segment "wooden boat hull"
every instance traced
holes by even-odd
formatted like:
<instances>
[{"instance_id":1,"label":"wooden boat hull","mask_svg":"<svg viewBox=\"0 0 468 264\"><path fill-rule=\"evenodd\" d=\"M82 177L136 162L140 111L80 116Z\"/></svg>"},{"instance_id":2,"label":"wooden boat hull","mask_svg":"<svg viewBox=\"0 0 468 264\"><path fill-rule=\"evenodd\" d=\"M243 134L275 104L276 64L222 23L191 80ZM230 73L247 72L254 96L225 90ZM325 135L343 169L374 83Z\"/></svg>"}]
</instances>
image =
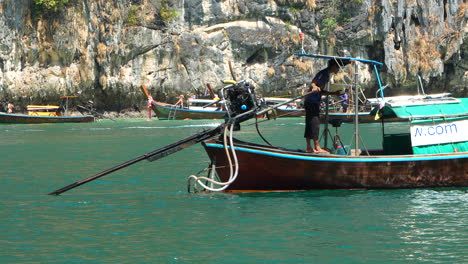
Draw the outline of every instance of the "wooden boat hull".
<instances>
[{"instance_id":1,"label":"wooden boat hull","mask_svg":"<svg viewBox=\"0 0 468 264\"><path fill-rule=\"evenodd\" d=\"M174 109L169 105L157 102L152 102L152 108L156 114L159 119L173 119L177 120L192 119L224 119L226 111L208 111L194 110L178 108Z\"/></svg>"},{"instance_id":2,"label":"wooden boat hull","mask_svg":"<svg viewBox=\"0 0 468 264\"><path fill-rule=\"evenodd\" d=\"M34 116L15 114L8 114L0 113L0 123L30 124L35 123L76 123L95 122L95 118L92 116Z\"/></svg>"},{"instance_id":3,"label":"wooden boat hull","mask_svg":"<svg viewBox=\"0 0 468 264\"><path fill-rule=\"evenodd\" d=\"M239 172L236 180L229 186L228 191L269 190L305 190L318 189L385 188L453 187L468 186L468 152L432 155L367 156L354 157L348 156L312 154L301 152L281 149L247 143L236 143L235 148L239 164ZM224 149L224 145L214 140L209 140L202 143L212 162L216 164L216 170L222 181L227 181L230 173L228 161Z\"/></svg>"}]
</instances>

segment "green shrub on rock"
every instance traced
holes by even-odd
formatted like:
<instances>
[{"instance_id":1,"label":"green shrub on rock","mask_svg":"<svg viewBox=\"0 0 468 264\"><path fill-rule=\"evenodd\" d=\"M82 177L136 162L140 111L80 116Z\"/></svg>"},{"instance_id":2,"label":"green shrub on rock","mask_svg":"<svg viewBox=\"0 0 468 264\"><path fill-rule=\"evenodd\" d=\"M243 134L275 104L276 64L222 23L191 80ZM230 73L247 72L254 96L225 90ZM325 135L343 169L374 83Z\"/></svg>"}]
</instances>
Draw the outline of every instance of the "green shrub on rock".
<instances>
[{"instance_id":1,"label":"green shrub on rock","mask_svg":"<svg viewBox=\"0 0 468 264\"><path fill-rule=\"evenodd\" d=\"M57 12L59 9L61 7L67 4L68 4L69 0L33 0L34 4L36 7L45 11L50 11Z\"/></svg>"}]
</instances>

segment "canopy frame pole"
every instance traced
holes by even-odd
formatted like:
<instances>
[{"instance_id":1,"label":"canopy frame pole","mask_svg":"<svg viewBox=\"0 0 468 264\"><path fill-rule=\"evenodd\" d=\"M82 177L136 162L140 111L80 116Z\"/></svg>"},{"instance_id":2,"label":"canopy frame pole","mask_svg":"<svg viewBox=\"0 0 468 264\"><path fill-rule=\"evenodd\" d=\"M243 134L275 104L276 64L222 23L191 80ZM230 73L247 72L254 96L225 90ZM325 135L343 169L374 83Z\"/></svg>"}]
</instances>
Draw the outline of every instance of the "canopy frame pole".
<instances>
[{"instance_id":1,"label":"canopy frame pole","mask_svg":"<svg viewBox=\"0 0 468 264\"><path fill-rule=\"evenodd\" d=\"M355 61L354 66L354 81L355 101L355 115L354 119L355 135L355 156L359 156L359 110L359 101L358 99L359 93L357 84L358 80L358 63L359 62Z\"/></svg>"},{"instance_id":2,"label":"canopy frame pole","mask_svg":"<svg viewBox=\"0 0 468 264\"><path fill-rule=\"evenodd\" d=\"M375 64L373 65L376 76L378 82L380 94L381 94L381 98L384 99L384 95L383 90L385 89L383 89L379 73L377 67L377 65Z\"/></svg>"}]
</instances>

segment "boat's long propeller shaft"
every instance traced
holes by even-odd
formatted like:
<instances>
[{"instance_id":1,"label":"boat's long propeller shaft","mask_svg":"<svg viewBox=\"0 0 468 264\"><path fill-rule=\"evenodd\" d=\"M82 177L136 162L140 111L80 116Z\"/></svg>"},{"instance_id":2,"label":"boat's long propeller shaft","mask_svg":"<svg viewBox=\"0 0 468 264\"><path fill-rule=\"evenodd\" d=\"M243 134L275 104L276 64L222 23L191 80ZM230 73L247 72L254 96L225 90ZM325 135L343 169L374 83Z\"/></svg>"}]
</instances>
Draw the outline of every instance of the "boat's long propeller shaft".
<instances>
[{"instance_id":1,"label":"boat's long propeller shaft","mask_svg":"<svg viewBox=\"0 0 468 264\"><path fill-rule=\"evenodd\" d=\"M47 194L50 195L58 195L72 189L121 169L139 162L143 160L154 161L174 153L202 141L216 136L222 134L226 125L236 123L240 123L250 119L257 115L261 115L269 111L299 99L307 95L308 93L297 97L285 102L263 109L249 109L242 113L231 114L231 118L227 119L226 122L213 129L201 132L160 148L151 152L141 155L118 165L84 179L61 188ZM145 90L146 86L142 88Z\"/></svg>"},{"instance_id":2,"label":"boat's long propeller shaft","mask_svg":"<svg viewBox=\"0 0 468 264\"><path fill-rule=\"evenodd\" d=\"M111 173L126 167L134 164L143 160L154 161L161 158L169 155L195 144L220 134L223 130L224 124L210 130L201 132L178 141L172 144L163 147L153 151L139 156L111 168L105 170L99 173L64 187L49 193L49 195L58 195L62 193L94 180Z\"/></svg>"}]
</instances>

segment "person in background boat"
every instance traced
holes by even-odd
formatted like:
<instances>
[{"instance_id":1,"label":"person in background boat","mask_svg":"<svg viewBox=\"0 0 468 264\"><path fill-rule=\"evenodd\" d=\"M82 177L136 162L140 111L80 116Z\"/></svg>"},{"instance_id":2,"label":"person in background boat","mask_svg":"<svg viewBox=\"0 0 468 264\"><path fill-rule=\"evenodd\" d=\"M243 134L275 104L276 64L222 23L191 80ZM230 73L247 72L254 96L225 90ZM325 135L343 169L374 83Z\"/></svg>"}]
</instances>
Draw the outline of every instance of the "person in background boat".
<instances>
[{"instance_id":1,"label":"person in background boat","mask_svg":"<svg viewBox=\"0 0 468 264\"><path fill-rule=\"evenodd\" d=\"M182 108L183 108L183 104L184 96L182 93L180 96L179 94L178 100L175 104L175 106Z\"/></svg>"},{"instance_id":2,"label":"person in background boat","mask_svg":"<svg viewBox=\"0 0 468 264\"><path fill-rule=\"evenodd\" d=\"M192 93L191 95L190 93L190 95L187 101L188 101L188 105L191 106L192 105L191 101L192 99L196 99L196 95Z\"/></svg>"},{"instance_id":3,"label":"person in background boat","mask_svg":"<svg viewBox=\"0 0 468 264\"><path fill-rule=\"evenodd\" d=\"M219 97L218 94L214 94L213 99L213 100L218 101L221 99ZM215 110L217 111L221 109L220 106L221 108L221 104L217 105L219 104L213 104L214 107L219 107Z\"/></svg>"},{"instance_id":4,"label":"person in background boat","mask_svg":"<svg viewBox=\"0 0 468 264\"><path fill-rule=\"evenodd\" d=\"M304 135L307 145L306 152L313 153L329 153L329 152L321 148L319 141L320 121L319 117L320 111L320 107L321 99L322 95L339 95L339 91L335 92L329 92L324 90L325 86L329 82L331 74L336 74L339 70L339 66L336 60L332 59L328 61L328 68L323 69L317 73L310 84L308 92L312 92L306 96L304 100L304 107L306 112L305 123L306 123ZM311 143L312 139L314 143L314 147L313 149Z\"/></svg>"},{"instance_id":5,"label":"person in background boat","mask_svg":"<svg viewBox=\"0 0 468 264\"><path fill-rule=\"evenodd\" d=\"M95 111L96 110L94 106L94 102L92 100L88 100L85 106L88 111L91 112Z\"/></svg>"},{"instance_id":6,"label":"person in background boat","mask_svg":"<svg viewBox=\"0 0 468 264\"><path fill-rule=\"evenodd\" d=\"M9 113L13 113L14 109L14 105L10 103L8 103L7 106L7 112Z\"/></svg>"},{"instance_id":7,"label":"person in background boat","mask_svg":"<svg viewBox=\"0 0 468 264\"><path fill-rule=\"evenodd\" d=\"M347 112L348 104L349 104L349 100L348 89L350 88L346 88L344 94L340 95L339 98L341 101L342 110L345 114Z\"/></svg>"},{"instance_id":8,"label":"person in background boat","mask_svg":"<svg viewBox=\"0 0 468 264\"><path fill-rule=\"evenodd\" d=\"M147 121L150 121L152 117L152 104L154 101L152 97L153 96L148 96L147 105L148 117Z\"/></svg>"}]
</instances>

